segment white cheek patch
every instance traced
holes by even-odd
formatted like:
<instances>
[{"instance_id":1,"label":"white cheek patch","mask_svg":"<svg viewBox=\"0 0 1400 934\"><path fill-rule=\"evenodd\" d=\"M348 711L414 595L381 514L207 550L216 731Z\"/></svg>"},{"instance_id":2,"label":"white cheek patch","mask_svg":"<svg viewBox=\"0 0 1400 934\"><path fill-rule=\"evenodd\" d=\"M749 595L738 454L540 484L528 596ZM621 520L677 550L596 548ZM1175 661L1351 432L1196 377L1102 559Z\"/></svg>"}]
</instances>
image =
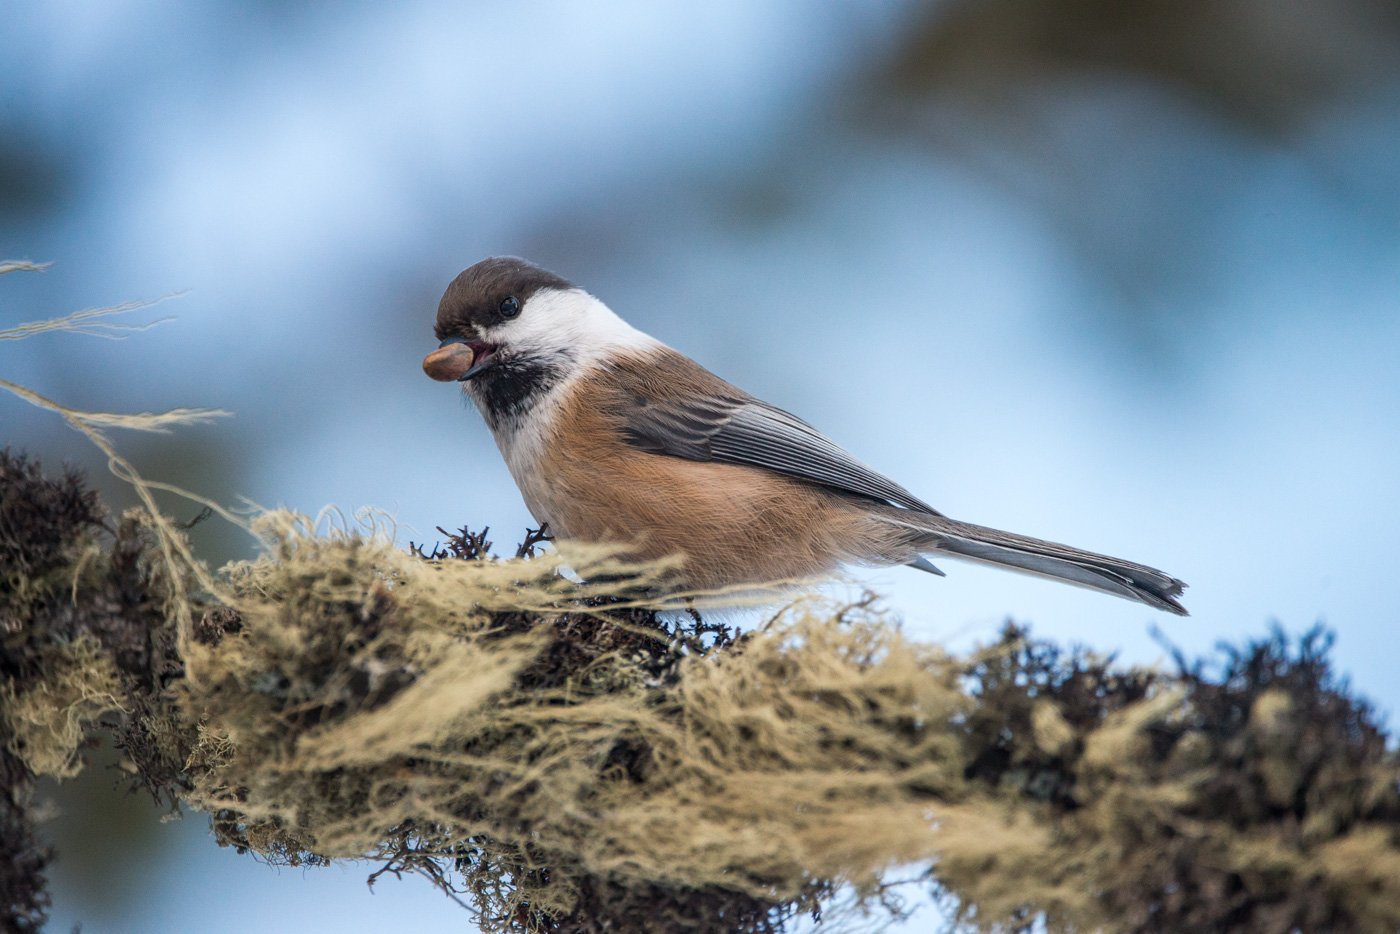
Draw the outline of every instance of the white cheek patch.
<instances>
[{"instance_id":1,"label":"white cheek patch","mask_svg":"<svg viewBox=\"0 0 1400 934\"><path fill-rule=\"evenodd\" d=\"M660 342L628 324L600 300L580 289L541 289L528 299L518 319L492 329L487 339L496 338L503 344L520 351L574 360L577 369L601 362L615 351L644 349L662 346Z\"/></svg>"},{"instance_id":2,"label":"white cheek patch","mask_svg":"<svg viewBox=\"0 0 1400 934\"><path fill-rule=\"evenodd\" d=\"M533 511L537 508L532 496L533 466L553 434L554 424L564 404L584 374L619 354L664 348L663 343L628 324L600 300L580 289L541 289L527 300L519 317L483 332L483 338L517 353L559 360L566 371L562 379L531 404L529 415L501 425L495 432L496 440L511 473ZM536 519L547 520L536 512Z\"/></svg>"}]
</instances>

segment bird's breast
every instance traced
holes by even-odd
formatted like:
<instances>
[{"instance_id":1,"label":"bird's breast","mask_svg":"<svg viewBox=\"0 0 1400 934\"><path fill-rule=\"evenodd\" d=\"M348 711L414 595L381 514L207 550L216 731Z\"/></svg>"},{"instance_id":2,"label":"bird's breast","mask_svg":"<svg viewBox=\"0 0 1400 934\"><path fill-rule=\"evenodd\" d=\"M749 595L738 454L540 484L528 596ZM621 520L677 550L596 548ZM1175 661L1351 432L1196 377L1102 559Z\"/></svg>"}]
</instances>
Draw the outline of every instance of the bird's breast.
<instances>
[{"instance_id":1,"label":"bird's breast","mask_svg":"<svg viewBox=\"0 0 1400 934\"><path fill-rule=\"evenodd\" d=\"M550 459L544 455L556 441L559 406L555 400L544 400L525 418L502 419L495 422L488 421L498 449L529 510L538 522L548 523L555 534L569 534L564 529L564 520L552 506L556 498L551 493Z\"/></svg>"},{"instance_id":2,"label":"bird's breast","mask_svg":"<svg viewBox=\"0 0 1400 934\"><path fill-rule=\"evenodd\" d=\"M550 410L496 438L531 514L562 538L627 545L632 555L643 560L682 555L687 585L702 588L821 575L851 557L849 542L860 518L829 492L765 470L730 464L692 461L643 451L627 444L621 421L609 411L606 392L595 392L584 381L559 394Z\"/></svg>"}]
</instances>

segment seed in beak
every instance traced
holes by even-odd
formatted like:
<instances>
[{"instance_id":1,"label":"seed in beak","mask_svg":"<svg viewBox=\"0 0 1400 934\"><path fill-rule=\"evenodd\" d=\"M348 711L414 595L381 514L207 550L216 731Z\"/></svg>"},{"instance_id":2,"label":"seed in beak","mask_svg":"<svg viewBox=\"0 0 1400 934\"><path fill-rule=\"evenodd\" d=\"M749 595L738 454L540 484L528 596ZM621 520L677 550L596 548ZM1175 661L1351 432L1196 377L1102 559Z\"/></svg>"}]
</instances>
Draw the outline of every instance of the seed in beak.
<instances>
[{"instance_id":1,"label":"seed in beak","mask_svg":"<svg viewBox=\"0 0 1400 934\"><path fill-rule=\"evenodd\" d=\"M423 362L423 369L428 376L437 381L457 381L470 371L475 361L476 356L471 346L464 341L457 340L447 342L427 355Z\"/></svg>"}]
</instances>

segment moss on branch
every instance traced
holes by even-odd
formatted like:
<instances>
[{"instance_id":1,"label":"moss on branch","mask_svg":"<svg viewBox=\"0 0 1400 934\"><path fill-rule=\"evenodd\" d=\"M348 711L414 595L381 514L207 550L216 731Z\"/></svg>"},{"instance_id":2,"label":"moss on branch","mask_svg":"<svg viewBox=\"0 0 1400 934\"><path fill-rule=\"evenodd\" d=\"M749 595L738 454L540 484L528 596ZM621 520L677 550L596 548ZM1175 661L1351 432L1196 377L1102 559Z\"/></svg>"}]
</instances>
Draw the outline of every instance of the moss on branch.
<instances>
[{"instance_id":1,"label":"moss on branch","mask_svg":"<svg viewBox=\"0 0 1400 934\"><path fill-rule=\"evenodd\" d=\"M1394 929L1400 926L1400 771L1375 714L1329 671L1327 639L1316 631L1293 643L1277 633L1205 665L1178 658L1175 671L1122 668L1088 652L1064 650L1008 626L999 642L963 658L905 638L872 600L848 607L800 600L759 630L742 635L686 612L659 613L638 597L659 569L628 568L600 552L492 558L485 537L462 532L430 554L399 549L382 533L326 530L286 513L258 519L265 554L212 573L171 563L170 524L107 516L79 476L45 477L31 460L0 454L0 778L4 779L0 889L8 926L35 930L43 917L42 862L30 811L34 776L74 774L90 737L110 730L138 782L159 798L208 812L217 841L280 862L376 859L385 873L421 873L464 900L487 931L693 930L783 931L797 915L831 910L849 892L872 925L899 912L886 887L891 870L911 863L969 929L1020 930L1042 918L1053 930ZM559 574L565 562L589 584Z\"/></svg>"}]
</instances>

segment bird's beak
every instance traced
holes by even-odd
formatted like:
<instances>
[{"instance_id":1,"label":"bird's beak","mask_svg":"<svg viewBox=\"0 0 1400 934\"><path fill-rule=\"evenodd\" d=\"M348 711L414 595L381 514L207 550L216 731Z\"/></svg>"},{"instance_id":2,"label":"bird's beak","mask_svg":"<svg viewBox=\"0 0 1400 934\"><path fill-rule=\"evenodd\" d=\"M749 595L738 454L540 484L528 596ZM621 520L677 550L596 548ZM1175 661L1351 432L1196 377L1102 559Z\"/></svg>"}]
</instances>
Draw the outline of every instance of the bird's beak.
<instances>
[{"instance_id":1,"label":"bird's beak","mask_svg":"<svg viewBox=\"0 0 1400 934\"><path fill-rule=\"evenodd\" d=\"M472 353L471 366L461 375L457 377L457 381L465 381L470 380L491 367L496 363L498 347L479 341L472 341L468 345Z\"/></svg>"},{"instance_id":2,"label":"bird's beak","mask_svg":"<svg viewBox=\"0 0 1400 934\"><path fill-rule=\"evenodd\" d=\"M431 352L424 358L423 369L428 376L439 381L465 381L471 379L492 366L495 362L497 348L493 345L454 336L443 341L437 349Z\"/></svg>"}]
</instances>

